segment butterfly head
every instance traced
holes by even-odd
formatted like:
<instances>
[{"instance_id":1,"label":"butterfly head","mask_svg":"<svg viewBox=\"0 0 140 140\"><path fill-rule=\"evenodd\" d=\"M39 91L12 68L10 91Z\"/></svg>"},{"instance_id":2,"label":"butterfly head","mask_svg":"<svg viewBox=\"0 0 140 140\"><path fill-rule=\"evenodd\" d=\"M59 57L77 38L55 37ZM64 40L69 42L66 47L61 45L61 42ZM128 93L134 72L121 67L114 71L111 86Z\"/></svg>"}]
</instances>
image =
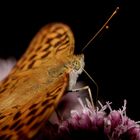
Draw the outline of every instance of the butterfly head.
<instances>
[{"instance_id":1,"label":"butterfly head","mask_svg":"<svg viewBox=\"0 0 140 140\"><path fill-rule=\"evenodd\" d=\"M81 55L77 55L73 56L70 62L70 67L71 67L69 75L69 85L68 89L71 90L75 85L79 74L81 74L83 70L85 64L84 61L84 56L82 53Z\"/></svg>"},{"instance_id":2,"label":"butterfly head","mask_svg":"<svg viewBox=\"0 0 140 140\"><path fill-rule=\"evenodd\" d=\"M77 55L73 57L71 64L73 71L77 73L77 74L81 74L83 70L85 64L84 61L84 56L82 53L81 55Z\"/></svg>"}]
</instances>

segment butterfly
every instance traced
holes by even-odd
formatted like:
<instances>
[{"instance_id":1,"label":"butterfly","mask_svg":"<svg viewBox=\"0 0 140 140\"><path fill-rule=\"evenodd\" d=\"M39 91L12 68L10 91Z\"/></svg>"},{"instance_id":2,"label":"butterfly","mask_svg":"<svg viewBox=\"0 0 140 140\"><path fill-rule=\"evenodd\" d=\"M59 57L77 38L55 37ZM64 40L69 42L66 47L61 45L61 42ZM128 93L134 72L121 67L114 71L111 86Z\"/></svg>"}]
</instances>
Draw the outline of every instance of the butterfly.
<instances>
[{"instance_id":1,"label":"butterfly","mask_svg":"<svg viewBox=\"0 0 140 140\"><path fill-rule=\"evenodd\" d=\"M20 59L10 73L0 84L0 139L23 139L21 138L29 139L35 136L39 130L48 119L57 106L60 100L64 94L66 90L70 90L75 86L78 75L82 73L84 66L84 54L74 55L74 37L72 32L70 28L66 25L62 23L53 23L47 25L41 29L33 39L30 44L27 50Z\"/></svg>"}]
</instances>

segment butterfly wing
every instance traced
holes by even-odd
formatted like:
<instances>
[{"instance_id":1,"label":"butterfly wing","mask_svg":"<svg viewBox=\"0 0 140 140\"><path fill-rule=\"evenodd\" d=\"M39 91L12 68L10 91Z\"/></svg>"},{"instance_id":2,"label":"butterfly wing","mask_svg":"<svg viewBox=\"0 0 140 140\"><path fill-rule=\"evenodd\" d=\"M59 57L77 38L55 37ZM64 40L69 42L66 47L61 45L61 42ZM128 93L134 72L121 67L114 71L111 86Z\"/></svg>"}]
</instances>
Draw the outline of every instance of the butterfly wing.
<instances>
[{"instance_id":1,"label":"butterfly wing","mask_svg":"<svg viewBox=\"0 0 140 140\"><path fill-rule=\"evenodd\" d=\"M68 73L64 71L61 75L54 79L50 83L48 76L41 76L42 72L41 71L37 72L36 71L40 70L43 62L49 62L45 65L49 67L54 63L58 66L57 61L52 62L52 58L62 59L66 56L72 56L74 49L74 39L71 30L64 24L57 23L55 24L51 24L44 27L39 32L32 41L28 49L23 56L18 62L10 74L0 85L0 139L4 139L9 138L16 139L21 136L30 137L34 136L41 126L41 124L47 120L58 103L64 92L66 88L68 81ZM45 81L48 81L47 85L43 83ZM44 81L42 83L41 79L45 79Z\"/></svg>"}]
</instances>

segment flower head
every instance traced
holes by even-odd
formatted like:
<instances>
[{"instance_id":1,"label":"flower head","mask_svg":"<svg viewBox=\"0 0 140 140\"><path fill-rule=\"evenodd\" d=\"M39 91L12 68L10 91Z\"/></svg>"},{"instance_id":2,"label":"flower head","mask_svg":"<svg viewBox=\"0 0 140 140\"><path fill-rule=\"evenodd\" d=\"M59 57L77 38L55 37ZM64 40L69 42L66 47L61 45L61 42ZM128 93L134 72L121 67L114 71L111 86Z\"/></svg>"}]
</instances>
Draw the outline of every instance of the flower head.
<instances>
[{"instance_id":1,"label":"flower head","mask_svg":"<svg viewBox=\"0 0 140 140\"><path fill-rule=\"evenodd\" d=\"M8 58L7 60L5 59L0 59L0 81L4 79L9 73L13 67L16 63L16 62L15 58Z\"/></svg>"},{"instance_id":2,"label":"flower head","mask_svg":"<svg viewBox=\"0 0 140 140\"><path fill-rule=\"evenodd\" d=\"M112 104L108 102L107 101L105 105L103 105L99 102L100 106L101 104L101 108L96 108L92 107L92 106L88 100L87 99L87 103L85 106L82 102L80 98L79 101L83 110L79 112L78 110L71 110L69 118L57 124L57 129L55 129L55 133L56 135L51 139L59 140L57 139L66 140L64 139L73 140L80 139L80 140L84 139L88 139L88 140L92 139L97 140L101 139L106 140L140 140L140 125L136 122L130 119L126 114L126 100L124 101L124 105L122 109L116 110L112 110L111 105ZM106 111L108 108L110 111L107 115ZM54 132L52 131L52 136Z\"/></svg>"}]
</instances>

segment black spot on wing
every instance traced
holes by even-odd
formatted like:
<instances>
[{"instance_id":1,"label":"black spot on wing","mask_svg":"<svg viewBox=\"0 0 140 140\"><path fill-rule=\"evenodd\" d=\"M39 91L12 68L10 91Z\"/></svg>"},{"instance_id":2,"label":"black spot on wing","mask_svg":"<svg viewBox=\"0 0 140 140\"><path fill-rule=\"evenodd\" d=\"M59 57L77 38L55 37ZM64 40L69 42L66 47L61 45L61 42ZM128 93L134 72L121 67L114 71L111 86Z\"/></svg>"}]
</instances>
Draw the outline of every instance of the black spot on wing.
<instances>
[{"instance_id":1,"label":"black spot on wing","mask_svg":"<svg viewBox=\"0 0 140 140\"><path fill-rule=\"evenodd\" d=\"M15 131L20 131L21 128L23 128L24 124L22 123L18 125L15 129Z\"/></svg>"},{"instance_id":2,"label":"black spot on wing","mask_svg":"<svg viewBox=\"0 0 140 140\"><path fill-rule=\"evenodd\" d=\"M37 128L41 123L42 122L38 122L36 123L29 129L33 130Z\"/></svg>"},{"instance_id":3,"label":"black spot on wing","mask_svg":"<svg viewBox=\"0 0 140 140\"><path fill-rule=\"evenodd\" d=\"M27 122L26 125L30 125L36 118L36 116L32 116Z\"/></svg>"},{"instance_id":4,"label":"black spot on wing","mask_svg":"<svg viewBox=\"0 0 140 140\"><path fill-rule=\"evenodd\" d=\"M34 64L36 61L34 60L28 65L28 69L32 68Z\"/></svg>"},{"instance_id":5,"label":"black spot on wing","mask_svg":"<svg viewBox=\"0 0 140 140\"><path fill-rule=\"evenodd\" d=\"M57 47L63 44L67 41L68 36L65 34L64 34L60 37L60 41L59 41L53 46L56 47Z\"/></svg>"},{"instance_id":6,"label":"black spot on wing","mask_svg":"<svg viewBox=\"0 0 140 140\"><path fill-rule=\"evenodd\" d=\"M36 107L38 104L33 104L29 107L29 111L30 110Z\"/></svg>"},{"instance_id":7,"label":"black spot on wing","mask_svg":"<svg viewBox=\"0 0 140 140\"><path fill-rule=\"evenodd\" d=\"M1 120L6 117L5 115L1 115L0 113L0 120Z\"/></svg>"},{"instance_id":8,"label":"black spot on wing","mask_svg":"<svg viewBox=\"0 0 140 140\"><path fill-rule=\"evenodd\" d=\"M49 101L47 98L45 101L43 101L41 105L43 106L47 104Z\"/></svg>"},{"instance_id":9,"label":"black spot on wing","mask_svg":"<svg viewBox=\"0 0 140 140\"><path fill-rule=\"evenodd\" d=\"M37 53L40 49L41 51L42 45L41 45L36 48L36 51Z\"/></svg>"},{"instance_id":10,"label":"black spot on wing","mask_svg":"<svg viewBox=\"0 0 140 140\"><path fill-rule=\"evenodd\" d=\"M21 112L19 112L21 111L17 112L13 118L13 120L14 120L18 119L21 115Z\"/></svg>"},{"instance_id":11,"label":"black spot on wing","mask_svg":"<svg viewBox=\"0 0 140 140\"><path fill-rule=\"evenodd\" d=\"M36 56L36 54L35 54L31 56L30 55L29 61L32 61Z\"/></svg>"},{"instance_id":12,"label":"black spot on wing","mask_svg":"<svg viewBox=\"0 0 140 140\"><path fill-rule=\"evenodd\" d=\"M37 112L38 109L34 108L34 109L30 111L27 115L27 117L33 115Z\"/></svg>"},{"instance_id":13,"label":"black spot on wing","mask_svg":"<svg viewBox=\"0 0 140 140\"><path fill-rule=\"evenodd\" d=\"M9 128L9 125L6 125L0 129L3 131L6 130Z\"/></svg>"},{"instance_id":14,"label":"black spot on wing","mask_svg":"<svg viewBox=\"0 0 140 140\"><path fill-rule=\"evenodd\" d=\"M0 94L4 92L4 90L5 92L7 88L2 88L4 89L0 90Z\"/></svg>"},{"instance_id":15,"label":"black spot on wing","mask_svg":"<svg viewBox=\"0 0 140 140\"><path fill-rule=\"evenodd\" d=\"M42 59L47 57L51 52L49 51L40 57L42 58Z\"/></svg>"},{"instance_id":16,"label":"black spot on wing","mask_svg":"<svg viewBox=\"0 0 140 140\"><path fill-rule=\"evenodd\" d=\"M48 43L47 47L42 48L42 52L46 52L49 51L49 48L53 47L49 44Z\"/></svg>"},{"instance_id":17,"label":"black spot on wing","mask_svg":"<svg viewBox=\"0 0 140 140\"><path fill-rule=\"evenodd\" d=\"M21 120L18 120L12 124L10 128L10 130L12 130L16 128L19 124Z\"/></svg>"},{"instance_id":18,"label":"black spot on wing","mask_svg":"<svg viewBox=\"0 0 140 140\"><path fill-rule=\"evenodd\" d=\"M45 110L49 110L49 108L53 106L53 103L52 102L48 102L45 106L37 115L37 117L40 116L45 112L47 111Z\"/></svg>"}]
</instances>

